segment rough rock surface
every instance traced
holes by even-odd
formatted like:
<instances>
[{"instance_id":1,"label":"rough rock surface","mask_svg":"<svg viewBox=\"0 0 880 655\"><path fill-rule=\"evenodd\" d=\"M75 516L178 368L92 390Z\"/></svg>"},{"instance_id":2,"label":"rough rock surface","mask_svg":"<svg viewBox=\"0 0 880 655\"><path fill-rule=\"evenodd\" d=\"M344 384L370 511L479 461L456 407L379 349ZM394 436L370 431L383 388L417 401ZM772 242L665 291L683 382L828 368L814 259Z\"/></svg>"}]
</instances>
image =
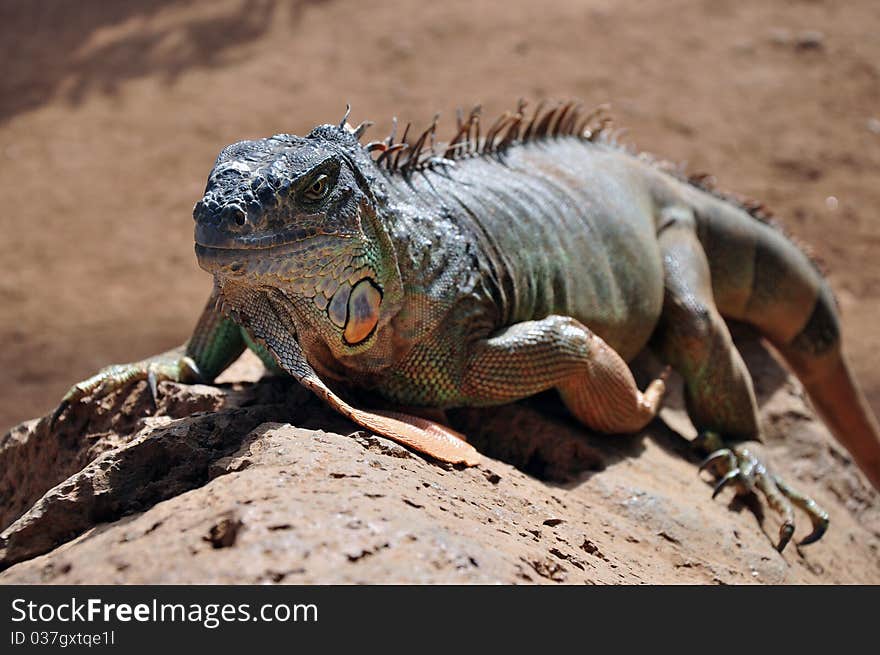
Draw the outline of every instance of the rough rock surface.
<instances>
[{"instance_id":1,"label":"rough rock surface","mask_svg":"<svg viewBox=\"0 0 880 655\"><path fill-rule=\"evenodd\" d=\"M366 434L325 408L288 379L260 378L260 366L246 357L226 374L227 383L216 386L163 385L155 416L142 383L89 406L71 408L50 435L45 419L25 422L0 439L0 583L781 583L880 583L880 499L806 406L799 388L753 338L743 337L740 344L755 375L766 433L765 454L785 477L828 509L833 520L828 535L814 546L774 551L778 519L756 503L737 499L728 490L713 502L709 481L699 477L686 437L691 429L673 392L662 417L637 436L591 435L569 418L552 394L494 410L457 410L448 417L487 457L480 467L461 470L432 463L385 439ZM808 520L799 513L798 537L808 532Z\"/></svg>"}]
</instances>

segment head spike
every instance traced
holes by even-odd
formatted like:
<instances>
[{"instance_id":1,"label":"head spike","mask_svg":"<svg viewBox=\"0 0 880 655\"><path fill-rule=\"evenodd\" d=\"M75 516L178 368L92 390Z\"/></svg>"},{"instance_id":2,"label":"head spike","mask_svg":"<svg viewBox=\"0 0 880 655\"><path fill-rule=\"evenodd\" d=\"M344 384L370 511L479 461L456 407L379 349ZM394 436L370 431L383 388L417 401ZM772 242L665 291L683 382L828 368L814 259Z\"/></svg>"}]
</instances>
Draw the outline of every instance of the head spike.
<instances>
[{"instance_id":1,"label":"head spike","mask_svg":"<svg viewBox=\"0 0 880 655\"><path fill-rule=\"evenodd\" d=\"M376 164L381 166L384 161L388 170L393 171L391 155L399 151L408 147L406 143L398 143L384 148L376 160Z\"/></svg>"},{"instance_id":2,"label":"head spike","mask_svg":"<svg viewBox=\"0 0 880 655\"><path fill-rule=\"evenodd\" d=\"M562 105L557 115L556 120L551 129L551 136L558 137L562 134L562 130L567 120L568 116L575 104L574 102L568 101Z\"/></svg>"},{"instance_id":3,"label":"head spike","mask_svg":"<svg viewBox=\"0 0 880 655\"><path fill-rule=\"evenodd\" d=\"M427 143L426 151L427 157L422 157L422 153L419 151L419 157L423 160L429 159L436 154L434 149L435 145L435 135L437 123L439 116L435 114L434 118L428 128L424 131L420 140L423 144L421 150L425 149L424 143ZM422 165L423 161L417 161L416 166Z\"/></svg>"},{"instance_id":4,"label":"head spike","mask_svg":"<svg viewBox=\"0 0 880 655\"><path fill-rule=\"evenodd\" d=\"M351 105L347 103L346 106L346 110L344 116L339 124L339 129L344 129L346 125L351 112Z\"/></svg>"},{"instance_id":5,"label":"head spike","mask_svg":"<svg viewBox=\"0 0 880 655\"><path fill-rule=\"evenodd\" d=\"M481 130L482 108L478 104L466 113L460 107L456 112L457 131L441 152L437 151L436 132L440 114L435 114L430 124L413 143L408 142L412 124L407 123L400 141L396 143L398 123L397 117L393 118L390 135L382 142L372 142L363 147L370 153L380 151L374 162L392 172L407 176L418 170L437 169L454 166L456 160L487 154L500 153L515 144L572 135L592 142L601 138L613 141L621 134L610 129L611 120L606 114L609 105L601 105L586 114L581 103L574 101L558 102L550 106L545 102L541 101L527 119L525 115L526 101L519 98L514 115L507 111L490 123L484 135ZM371 123L366 122L355 128L345 127L359 138Z\"/></svg>"},{"instance_id":6,"label":"head spike","mask_svg":"<svg viewBox=\"0 0 880 655\"><path fill-rule=\"evenodd\" d=\"M534 129L533 136L534 138L539 139L548 136L553 120L560 108L558 104L547 111Z\"/></svg>"},{"instance_id":7,"label":"head spike","mask_svg":"<svg viewBox=\"0 0 880 655\"><path fill-rule=\"evenodd\" d=\"M458 127L458 131L451 141L449 143L443 157L449 159L454 159L459 156L458 151L469 129L470 124L464 124L463 120L459 114L457 117L459 126Z\"/></svg>"},{"instance_id":8,"label":"head spike","mask_svg":"<svg viewBox=\"0 0 880 655\"><path fill-rule=\"evenodd\" d=\"M537 106L531 120L529 122L526 126L521 139L524 143L532 138L536 121L539 117L546 103L543 99Z\"/></svg>"},{"instance_id":9,"label":"head spike","mask_svg":"<svg viewBox=\"0 0 880 655\"><path fill-rule=\"evenodd\" d=\"M373 121L364 121L353 130L352 135L359 141L368 128L374 125Z\"/></svg>"},{"instance_id":10,"label":"head spike","mask_svg":"<svg viewBox=\"0 0 880 655\"><path fill-rule=\"evenodd\" d=\"M440 115L439 113L435 113L430 128L430 133L429 137L430 141L430 148L432 155L435 151L436 141L436 130Z\"/></svg>"},{"instance_id":11,"label":"head spike","mask_svg":"<svg viewBox=\"0 0 880 655\"><path fill-rule=\"evenodd\" d=\"M493 124L489 128L486 135L485 141L482 148L482 152L486 153L490 153L494 151L494 141L496 137L505 124L510 118L510 113L506 111L501 116L497 118Z\"/></svg>"},{"instance_id":12,"label":"head spike","mask_svg":"<svg viewBox=\"0 0 880 655\"><path fill-rule=\"evenodd\" d=\"M480 123L481 105L476 105L470 112L468 128L468 153L473 154L478 151L480 132Z\"/></svg>"},{"instance_id":13,"label":"head spike","mask_svg":"<svg viewBox=\"0 0 880 655\"><path fill-rule=\"evenodd\" d=\"M392 126L389 135L386 140L386 143L389 147L393 145L397 130L398 124L398 120L395 115L392 119Z\"/></svg>"},{"instance_id":14,"label":"head spike","mask_svg":"<svg viewBox=\"0 0 880 655\"><path fill-rule=\"evenodd\" d=\"M405 151L402 149L397 152L394 161L391 167L392 170L398 170L401 154ZM405 128L401 141L402 144L408 145L407 139L409 131L411 127L411 122L408 122Z\"/></svg>"},{"instance_id":15,"label":"head spike","mask_svg":"<svg viewBox=\"0 0 880 655\"><path fill-rule=\"evenodd\" d=\"M520 131L524 116L521 112L511 118L510 125L498 145L498 150L504 150L519 139Z\"/></svg>"},{"instance_id":16,"label":"head spike","mask_svg":"<svg viewBox=\"0 0 880 655\"><path fill-rule=\"evenodd\" d=\"M576 126L582 114L583 107L582 103L574 103L566 118L564 125L562 125L560 129L562 134L569 136L574 135Z\"/></svg>"},{"instance_id":17,"label":"head spike","mask_svg":"<svg viewBox=\"0 0 880 655\"><path fill-rule=\"evenodd\" d=\"M422 151L424 145L427 139L430 128L427 128L421 135L412 148L409 157L403 165L402 170L403 173L408 175L415 169L418 164Z\"/></svg>"}]
</instances>

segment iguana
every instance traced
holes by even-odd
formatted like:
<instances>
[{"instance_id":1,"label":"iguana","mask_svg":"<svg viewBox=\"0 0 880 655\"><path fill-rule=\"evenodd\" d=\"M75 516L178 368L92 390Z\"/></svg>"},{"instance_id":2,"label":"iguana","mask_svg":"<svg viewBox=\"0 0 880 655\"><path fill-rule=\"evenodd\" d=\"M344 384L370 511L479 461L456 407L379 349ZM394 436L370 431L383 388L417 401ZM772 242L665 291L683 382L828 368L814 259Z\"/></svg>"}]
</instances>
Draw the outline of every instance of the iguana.
<instances>
[{"instance_id":1,"label":"iguana","mask_svg":"<svg viewBox=\"0 0 880 655\"><path fill-rule=\"evenodd\" d=\"M774 476L743 443L760 436L756 401L750 374L732 341L725 318L750 323L775 347L805 386L816 408L874 485L880 487L880 431L841 354L839 321L832 292L812 259L763 218L759 207L741 202L618 145L605 114L569 102L528 112L522 101L481 133L480 108L459 116L457 134L446 144L435 143L437 120L412 139L409 124L401 136L361 145L361 138L370 123L320 125L304 137L286 134L232 144L221 151L194 211L196 252L200 266L214 275L214 290L190 340L182 347L137 363L109 367L69 390L55 416L72 402L117 388L134 379L148 379L155 396L158 380L210 382L249 346L271 367L282 369L356 423L442 461L472 465L480 458L463 436L433 420L404 413L360 409L349 401L352 391L365 391L393 406L436 408L498 405L555 388L572 414L589 428L607 433L636 432L656 416L666 387L662 376L640 391L627 363L647 345L684 377L688 413L711 454L706 462L720 479L714 493L732 482L741 494L760 491L782 519L778 549L782 549L794 533L793 505L807 511L814 529L800 543L818 540L829 521L821 507Z\"/></svg>"}]
</instances>

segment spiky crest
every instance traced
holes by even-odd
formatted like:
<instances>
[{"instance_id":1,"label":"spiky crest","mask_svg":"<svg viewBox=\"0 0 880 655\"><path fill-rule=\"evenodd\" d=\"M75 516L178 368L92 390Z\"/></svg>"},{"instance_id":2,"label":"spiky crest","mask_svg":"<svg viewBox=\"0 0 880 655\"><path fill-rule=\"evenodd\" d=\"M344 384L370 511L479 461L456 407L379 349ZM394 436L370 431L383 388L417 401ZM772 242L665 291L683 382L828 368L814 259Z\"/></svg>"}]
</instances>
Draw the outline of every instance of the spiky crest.
<instances>
[{"instance_id":1,"label":"spiky crest","mask_svg":"<svg viewBox=\"0 0 880 655\"><path fill-rule=\"evenodd\" d=\"M813 250L792 235L765 204L751 198L719 189L714 176L707 173L688 174L682 166L637 150L619 141L624 130L612 129L609 105L603 104L586 113L582 104L575 101L556 103L539 102L530 117L526 118L525 111L528 103L520 98L514 112L505 112L490 124L483 137L480 133L481 106L476 104L465 117L460 108L457 113L457 131L451 140L444 144L435 141L439 114L435 115L430 125L413 141L408 140L412 123L407 123L400 141L396 141L397 117L393 118L391 132L385 140L369 142L363 147L377 165L392 174L408 176L414 172L452 165L457 161L469 158L502 154L513 146L562 137L576 137L588 142L598 142L628 152L686 183L744 210L754 218L777 229L803 251L821 273L827 274L827 268ZM355 128L344 128L358 140L372 123L367 121ZM340 127L346 126L350 110L348 106Z\"/></svg>"},{"instance_id":2,"label":"spiky crest","mask_svg":"<svg viewBox=\"0 0 880 655\"><path fill-rule=\"evenodd\" d=\"M436 136L439 114L435 115L430 125L415 138L410 138L411 123L407 123L401 139L397 141L397 118L393 119L391 132L385 140L369 142L364 147L369 154L378 153L373 159L377 165L391 173L407 176L414 172L453 164L460 159L501 154L512 146L560 137L575 137L590 141L596 141L610 125L606 104L586 114L581 104L573 101L560 103L545 109L546 104L541 102L527 122L524 111L528 103L520 99L514 113L506 112L493 121L488 129L481 134L481 105L476 105L466 116L459 110L457 117L457 130L452 139L443 144L437 142ZM367 128L363 125L349 131L359 138ZM347 112L343 124L349 116Z\"/></svg>"}]
</instances>

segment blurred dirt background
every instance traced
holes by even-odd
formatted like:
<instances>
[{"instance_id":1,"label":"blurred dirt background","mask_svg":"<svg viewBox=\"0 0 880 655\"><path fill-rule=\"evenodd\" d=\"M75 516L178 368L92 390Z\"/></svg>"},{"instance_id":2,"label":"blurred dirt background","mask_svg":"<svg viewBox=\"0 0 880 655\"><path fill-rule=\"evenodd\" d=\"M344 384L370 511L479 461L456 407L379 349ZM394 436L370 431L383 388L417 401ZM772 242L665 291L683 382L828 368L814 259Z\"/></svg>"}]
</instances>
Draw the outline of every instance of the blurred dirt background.
<instances>
[{"instance_id":1,"label":"blurred dirt background","mask_svg":"<svg viewBox=\"0 0 880 655\"><path fill-rule=\"evenodd\" d=\"M880 411L880 333L877 329L880 267L880 7L876 0L765 0L525 1L419 3L391 1L160 0L20 0L0 4L0 194L3 198L0 293L0 429L47 411L71 384L109 363L129 361L166 349L186 339L210 289L210 277L198 268L192 251L191 211L219 149L230 142L282 132L304 133L317 123L338 121L350 101L354 120L375 119L379 136L393 115L426 123L437 109L450 125L456 106L481 102L489 115L512 107L518 97L579 98L589 105L609 101L628 142L699 171L712 171L722 186L763 200L826 261L843 311L846 345L875 411Z\"/></svg>"}]
</instances>

